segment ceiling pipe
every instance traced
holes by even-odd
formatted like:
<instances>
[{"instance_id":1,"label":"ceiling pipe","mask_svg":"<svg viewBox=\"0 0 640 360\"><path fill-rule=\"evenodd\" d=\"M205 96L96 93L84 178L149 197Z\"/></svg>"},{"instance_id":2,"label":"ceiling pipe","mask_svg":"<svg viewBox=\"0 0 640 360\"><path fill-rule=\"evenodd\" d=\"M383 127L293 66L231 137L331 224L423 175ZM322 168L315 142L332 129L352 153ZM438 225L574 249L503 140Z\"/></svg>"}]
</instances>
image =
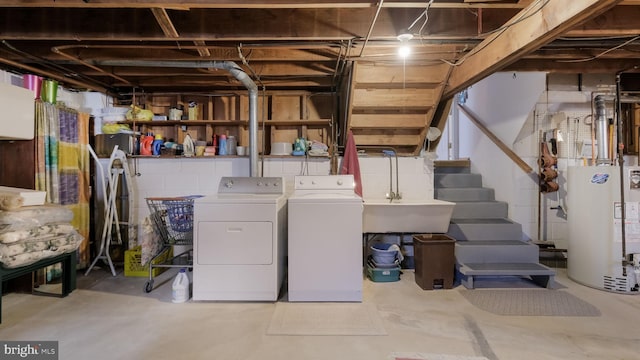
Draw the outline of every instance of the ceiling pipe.
<instances>
[{"instance_id":1,"label":"ceiling pipe","mask_svg":"<svg viewBox=\"0 0 640 360\"><path fill-rule=\"evenodd\" d=\"M597 148L597 165L611 165L611 160L609 156L609 147L608 130L609 124L606 111L605 97L597 95L594 100L596 113L595 124Z\"/></svg>"},{"instance_id":2,"label":"ceiling pipe","mask_svg":"<svg viewBox=\"0 0 640 360\"><path fill-rule=\"evenodd\" d=\"M258 138L257 107L258 87L245 71L234 62L230 61L154 61L132 60L108 60L106 61L97 61L97 65L112 66L133 66L156 67L200 68L205 68L209 69L213 68L226 70L245 86L249 92L249 146L250 168L250 177L258 177Z\"/></svg>"}]
</instances>

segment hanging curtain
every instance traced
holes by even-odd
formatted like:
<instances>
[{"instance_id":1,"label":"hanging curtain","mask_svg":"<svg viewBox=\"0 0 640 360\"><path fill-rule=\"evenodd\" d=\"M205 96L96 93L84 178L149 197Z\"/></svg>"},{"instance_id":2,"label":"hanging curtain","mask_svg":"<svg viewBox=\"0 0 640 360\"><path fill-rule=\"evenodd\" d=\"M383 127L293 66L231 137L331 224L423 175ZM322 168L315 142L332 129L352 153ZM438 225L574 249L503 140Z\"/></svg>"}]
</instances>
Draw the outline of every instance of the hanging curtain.
<instances>
[{"instance_id":1,"label":"hanging curtain","mask_svg":"<svg viewBox=\"0 0 640 360\"><path fill-rule=\"evenodd\" d=\"M89 259L89 225L90 221L89 200L89 163L88 140L89 114L82 113L56 105L37 101L36 106L36 135L37 141L36 158L38 167L36 173L36 189L47 191L47 202L63 205L73 211L74 215L72 224L85 239L78 251L78 268L88 267Z\"/></svg>"},{"instance_id":2,"label":"hanging curtain","mask_svg":"<svg viewBox=\"0 0 640 360\"><path fill-rule=\"evenodd\" d=\"M42 190L47 192L46 199L48 203L59 204L59 198L58 149L59 127L58 110L55 105L38 101L36 104L36 133L38 145L36 149L36 159L38 168L36 172L36 190Z\"/></svg>"}]
</instances>

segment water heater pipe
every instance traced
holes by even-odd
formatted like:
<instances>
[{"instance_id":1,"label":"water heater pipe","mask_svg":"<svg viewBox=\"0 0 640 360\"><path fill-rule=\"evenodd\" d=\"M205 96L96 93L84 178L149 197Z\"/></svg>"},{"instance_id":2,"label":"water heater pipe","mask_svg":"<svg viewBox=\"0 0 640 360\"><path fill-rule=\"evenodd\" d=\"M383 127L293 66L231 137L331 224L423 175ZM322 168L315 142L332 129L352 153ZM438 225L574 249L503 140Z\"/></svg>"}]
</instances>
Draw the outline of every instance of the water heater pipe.
<instances>
[{"instance_id":1,"label":"water heater pipe","mask_svg":"<svg viewBox=\"0 0 640 360\"><path fill-rule=\"evenodd\" d=\"M623 122L621 116L621 110L620 91L621 93L620 84L621 78L620 73L616 73L616 114L618 133L618 159L620 175L620 185L621 207L621 231L622 273L626 278L627 274L626 267L628 263L626 251L626 209L624 192L625 194L624 177L624 160L623 153L624 147L622 126L623 128Z\"/></svg>"},{"instance_id":2,"label":"water heater pipe","mask_svg":"<svg viewBox=\"0 0 640 360\"><path fill-rule=\"evenodd\" d=\"M135 66L158 67L195 68L200 68L209 69L213 68L226 70L245 86L249 92L249 147L250 169L250 177L258 177L258 133L257 110L258 87L245 71L232 61L154 61L132 60L106 60L94 62L99 65L112 66Z\"/></svg>"},{"instance_id":3,"label":"water heater pipe","mask_svg":"<svg viewBox=\"0 0 640 360\"><path fill-rule=\"evenodd\" d=\"M600 165L602 164L611 165L611 160L609 157L609 142L607 134L608 134L608 120L606 114L606 105L604 96L599 95L594 98L596 112L595 123L596 131L597 153L597 164Z\"/></svg>"}]
</instances>

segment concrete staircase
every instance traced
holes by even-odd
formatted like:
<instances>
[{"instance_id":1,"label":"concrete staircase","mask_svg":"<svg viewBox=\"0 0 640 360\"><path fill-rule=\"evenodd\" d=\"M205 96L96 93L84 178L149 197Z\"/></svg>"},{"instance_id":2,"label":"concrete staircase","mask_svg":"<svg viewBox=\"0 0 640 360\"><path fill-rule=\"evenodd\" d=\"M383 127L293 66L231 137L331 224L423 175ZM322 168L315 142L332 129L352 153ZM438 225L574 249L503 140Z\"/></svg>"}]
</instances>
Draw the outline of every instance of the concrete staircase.
<instances>
[{"instance_id":1,"label":"concrete staircase","mask_svg":"<svg viewBox=\"0 0 640 360\"><path fill-rule=\"evenodd\" d=\"M436 161L434 179L434 198L442 200L456 202L447 235L456 240L455 248L456 266L462 278L462 284L468 288L474 288L474 278L481 276L521 276L528 277L541 286L552 288L555 271L539 263L539 249L537 245L523 239L521 224L508 219L508 203L495 200L494 189L482 187L482 175L470 173L470 160L464 160Z\"/></svg>"}]
</instances>

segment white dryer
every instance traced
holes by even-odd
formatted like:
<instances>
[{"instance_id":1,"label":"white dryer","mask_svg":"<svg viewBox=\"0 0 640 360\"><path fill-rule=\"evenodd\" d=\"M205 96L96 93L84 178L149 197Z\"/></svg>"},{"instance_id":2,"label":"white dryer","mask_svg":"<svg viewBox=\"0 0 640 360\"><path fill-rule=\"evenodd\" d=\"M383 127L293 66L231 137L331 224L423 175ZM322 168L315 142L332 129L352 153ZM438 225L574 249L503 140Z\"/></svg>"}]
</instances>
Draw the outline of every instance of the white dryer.
<instances>
[{"instance_id":1,"label":"white dryer","mask_svg":"<svg viewBox=\"0 0 640 360\"><path fill-rule=\"evenodd\" d=\"M276 301L284 278L286 249L287 213L284 177L222 177L217 194L203 197L194 201L193 300L260 301Z\"/></svg>"},{"instance_id":2,"label":"white dryer","mask_svg":"<svg viewBox=\"0 0 640 360\"><path fill-rule=\"evenodd\" d=\"M354 193L354 177L350 175L330 175L326 176L295 176L294 193L288 199L289 226L288 241L288 300L293 302L313 301L358 302L362 301L363 272L362 224L363 203L361 198Z\"/></svg>"}]
</instances>

